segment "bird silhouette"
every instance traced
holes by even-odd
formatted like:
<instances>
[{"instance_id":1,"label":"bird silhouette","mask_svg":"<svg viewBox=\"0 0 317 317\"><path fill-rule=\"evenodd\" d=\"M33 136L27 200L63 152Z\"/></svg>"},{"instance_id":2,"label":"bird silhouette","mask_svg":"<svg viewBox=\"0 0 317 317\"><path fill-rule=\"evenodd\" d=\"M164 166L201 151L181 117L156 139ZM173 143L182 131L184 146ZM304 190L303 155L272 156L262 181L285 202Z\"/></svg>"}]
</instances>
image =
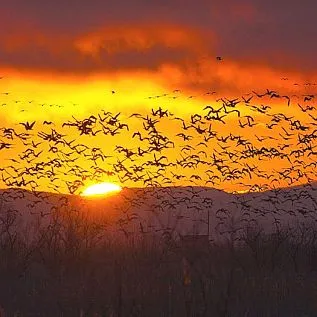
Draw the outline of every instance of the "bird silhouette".
<instances>
[{"instance_id":1,"label":"bird silhouette","mask_svg":"<svg viewBox=\"0 0 317 317\"><path fill-rule=\"evenodd\" d=\"M25 130L32 130L36 122L36 121L31 122L33 123L25 122L19 123L24 126Z\"/></svg>"}]
</instances>

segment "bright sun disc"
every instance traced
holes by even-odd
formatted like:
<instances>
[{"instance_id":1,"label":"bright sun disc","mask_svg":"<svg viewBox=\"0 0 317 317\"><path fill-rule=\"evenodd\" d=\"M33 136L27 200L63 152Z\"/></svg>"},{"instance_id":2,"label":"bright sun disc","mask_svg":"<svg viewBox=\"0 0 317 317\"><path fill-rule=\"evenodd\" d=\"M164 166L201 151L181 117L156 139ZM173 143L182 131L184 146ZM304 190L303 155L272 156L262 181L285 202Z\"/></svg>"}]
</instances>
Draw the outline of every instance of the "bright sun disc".
<instances>
[{"instance_id":1,"label":"bright sun disc","mask_svg":"<svg viewBox=\"0 0 317 317\"><path fill-rule=\"evenodd\" d=\"M84 190L81 194L81 196L98 196L109 195L107 194L118 192L122 190L121 186L111 183L98 183L100 184L95 184L90 186Z\"/></svg>"}]
</instances>

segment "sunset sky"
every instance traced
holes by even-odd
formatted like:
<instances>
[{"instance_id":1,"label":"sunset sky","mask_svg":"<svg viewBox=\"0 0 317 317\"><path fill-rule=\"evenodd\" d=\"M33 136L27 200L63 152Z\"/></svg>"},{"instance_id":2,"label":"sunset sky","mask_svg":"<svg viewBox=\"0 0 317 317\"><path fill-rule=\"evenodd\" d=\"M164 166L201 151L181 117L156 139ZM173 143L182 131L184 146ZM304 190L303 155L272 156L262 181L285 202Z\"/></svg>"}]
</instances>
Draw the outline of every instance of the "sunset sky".
<instances>
[{"instance_id":1,"label":"sunset sky","mask_svg":"<svg viewBox=\"0 0 317 317\"><path fill-rule=\"evenodd\" d=\"M218 1L153 1L149 3L142 1L92 1L34 1L11 0L1 2L0 59L4 74L13 78L17 77L35 79L43 78L48 81L60 83L61 79L54 76L63 76L65 81L86 84L91 75L104 79L111 85L120 78L132 80L143 74L149 77L149 81L156 83L165 88L210 89L234 89L265 81L267 85L279 83L280 77L288 74L295 79L309 80L315 75L316 61L315 57L317 28L314 21L317 4L313 1ZM215 59L219 54L227 62L216 66Z\"/></svg>"},{"instance_id":2,"label":"sunset sky","mask_svg":"<svg viewBox=\"0 0 317 317\"><path fill-rule=\"evenodd\" d=\"M314 93L315 85L308 86L304 83L317 83L317 53L316 1L311 0L301 1L289 0L271 1L249 0L237 1L233 0L197 1L176 0L164 1L135 1L119 0L111 2L102 0L76 1L5 0L1 2L0 57L0 108L0 126L8 127L26 120L53 120L61 123L72 115L89 116L96 109L125 113L130 113L159 106L163 106L178 115L193 113L213 100L206 92L217 91L213 98L224 96L239 97L254 90L264 91L268 88L287 94ZM180 99L163 98L153 101L148 96L171 94L174 89L182 90ZM63 107L47 106L50 104L59 104ZM300 115L298 108L291 113ZM216 56L221 56L224 60L218 61ZM191 95L197 96L188 100Z\"/></svg>"}]
</instances>

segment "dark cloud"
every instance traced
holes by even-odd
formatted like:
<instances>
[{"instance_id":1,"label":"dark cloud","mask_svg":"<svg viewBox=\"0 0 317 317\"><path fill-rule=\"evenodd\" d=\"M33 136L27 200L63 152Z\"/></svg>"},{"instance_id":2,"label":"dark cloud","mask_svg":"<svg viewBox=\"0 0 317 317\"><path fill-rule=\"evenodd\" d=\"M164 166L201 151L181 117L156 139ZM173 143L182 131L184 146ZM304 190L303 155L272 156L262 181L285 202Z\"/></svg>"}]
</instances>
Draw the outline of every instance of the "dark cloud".
<instances>
[{"instance_id":1,"label":"dark cloud","mask_svg":"<svg viewBox=\"0 0 317 317\"><path fill-rule=\"evenodd\" d=\"M101 49L98 53L98 58L88 55L83 55L76 51L66 51L61 54L55 54L44 48L36 47L31 47L24 51L5 53L7 52L0 52L0 60L6 62L5 65L13 65L18 68L28 70L41 70L46 71L53 70L59 72L84 73L98 71L139 70L145 69L150 70L156 70L162 65L162 61L166 63L180 64L182 60L187 60L191 58L190 52L183 49L154 46L145 52L128 50L114 54L110 54L105 50Z\"/></svg>"},{"instance_id":2,"label":"dark cloud","mask_svg":"<svg viewBox=\"0 0 317 317\"><path fill-rule=\"evenodd\" d=\"M246 60L261 60L265 63L275 66L280 66L285 67L292 66L304 70L308 70L312 67L317 67L315 55L317 51L317 44L314 40L317 34L317 24L314 18L315 12L317 12L317 3L314 1L256 1L249 1L251 7L253 6L254 17L251 23L243 19L235 18L231 13L232 19L227 19L228 23L224 25L221 18L217 20L221 29L223 41L218 42L224 54L237 58L243 58ZM220 30L218 28L214 33L219 34Z\"/></svg>"},{"instance_id":3,"label":"dark cloud","mask_svg":"<svg viewBox=\"0 0 317 317\"><path fill-rule=\"evenodd\" d=\"M276 67L306 71L313 71L317 65L315 54L317 50L317 24L314 16L317 11L317 2L311 0L301 1L245 0L241 1L231 0L202 1L176 0L156 0L152 1L138 0L132 2L127 0L108 1L64 0L47 1L37 0L8 0L1 3L2 10L0 16L2 23L1 39L0 53L2 64L39 68L74 69L93 69L111 64L121 68L147 67L154 68L163 63L179 63L185 58L200 58L195 47L170 48L158 38L154 38L157 42L147 50L127 47L125 52L120 51L110 57L101 48L98 62L90 56L83 55L72 46L59 43L59 38L63 35L71 42L77 38L92 33L109 26L122 24L131 26L140 25L145 28L155 25L159 28L171 24L184 28L184 34L190 29L204 39L204 54L222 55L226 58L244 62L256 62ZM21 43L26 31L31 45L25 43L14 47L13 43ZM35 44L31 36L37 36L40 32L42 39L42 46L38 39ZM60 47L60 51L52 45L46 45L50 41ZM14 40L10 41L10 35Z\"/></svg>"}]
</instances>

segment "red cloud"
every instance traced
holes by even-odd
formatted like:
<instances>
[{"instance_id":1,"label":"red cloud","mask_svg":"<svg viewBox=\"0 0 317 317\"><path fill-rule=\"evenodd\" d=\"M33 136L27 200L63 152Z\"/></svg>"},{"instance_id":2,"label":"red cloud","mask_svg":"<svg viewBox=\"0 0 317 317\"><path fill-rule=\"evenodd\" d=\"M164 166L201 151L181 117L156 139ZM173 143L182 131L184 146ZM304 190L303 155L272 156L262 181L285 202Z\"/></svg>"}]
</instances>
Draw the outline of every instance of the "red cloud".
<instances>
[{"instance_id":1,"label":"red cloud","mask_svg":"<svg viewBox=\"0 0 317 317\"><path fill-rule=\"evenodd\" d=\"M72 72L98 70L109 70L113 68L142 68L156 68L165 63L176 63L186 58L190 59L210 51L215 43L215 37L212 32L178 25L160 25L155 23L148 25L116 25L103 27L93 31L78 35L70 34L62 34L28 26L22 28L12 27L10 33L0 32L0 40L2 44L0 51L0 59L7 64L1 66L7 66L37 70L42 69L62 70Z\"/></svg>"},{"instance_id":2,"label":"red cloud","mask_svg":"<svg viewBox=\"0 0 317 317\"><path fill-rule=\"evenodd\" d=\"M126 25L110 26L99 29L96 31L79 36L75 41L75 47L85 54L90 54L94 55L103 50L110 54L132 50L141 51L145 52L158 45L170 48L183 48L189 51L200 53L206 51L206 42L204 37L207 34L202 34L199 31L189 27L170 25L146 25L132 26ZM208 44L210 48L210 43L214 44L215 37L209 32Z\"/></svg>"}]
</instances>

